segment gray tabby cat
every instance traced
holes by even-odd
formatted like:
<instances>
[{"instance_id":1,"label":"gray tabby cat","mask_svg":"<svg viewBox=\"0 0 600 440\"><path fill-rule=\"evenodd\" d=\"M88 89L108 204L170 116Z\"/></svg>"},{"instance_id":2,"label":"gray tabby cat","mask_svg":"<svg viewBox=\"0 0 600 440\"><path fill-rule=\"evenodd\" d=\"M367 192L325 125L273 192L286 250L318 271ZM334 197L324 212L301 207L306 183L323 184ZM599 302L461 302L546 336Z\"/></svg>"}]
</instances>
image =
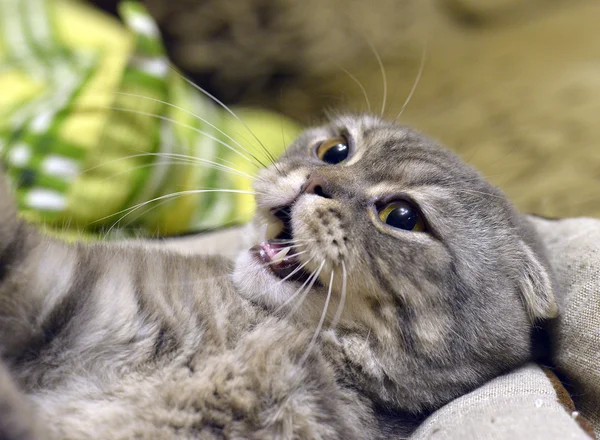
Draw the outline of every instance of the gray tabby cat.
<instances>
[{"instance_id":1,"label":"gray tabby cat","mask_svg":"<svg viewBox=\"0 0 600 440\"><path fill-rule=\"evenodd\" d=\"M234 263L221 257L185 256L155 249L119 244L66 244L44 236L16 217L14 205L5 191L0 198L0 352L7 371L0 370L0 437L11 439L147 439L386 439L407 434L419 420L445 403L534 358L533 325L557 315L550 270L540 244L527 220L515 212L503 195L457 157L420 134L372 116L338 116L327 125L305 131L277 163L261 171L255 183L259 219L269 224L265 241L239 254Z\"/></svg>"}]
</instances>

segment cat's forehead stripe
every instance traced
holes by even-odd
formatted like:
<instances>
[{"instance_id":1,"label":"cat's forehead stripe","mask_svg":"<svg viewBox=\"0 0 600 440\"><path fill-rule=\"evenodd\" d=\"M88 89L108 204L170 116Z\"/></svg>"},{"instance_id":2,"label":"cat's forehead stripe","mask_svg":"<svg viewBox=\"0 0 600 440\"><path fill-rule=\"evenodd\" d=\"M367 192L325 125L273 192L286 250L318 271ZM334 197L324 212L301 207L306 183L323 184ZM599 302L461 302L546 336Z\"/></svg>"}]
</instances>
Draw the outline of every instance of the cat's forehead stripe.
<instances>
[{"instance_id":1,"label":"cat's forehead stripe","mask_svg":"<svg viewBox=\"0 0 600 440\"><path fill-rule=\"evenodd\" d=\"M425 196L431 197L446 198L450 196L452 191L447 188L437 185L413 185L409 187L406 185L399 185L398 182L392 181L386 181L375 185L370 188L367 193L369 198L372 199L380 198L396 194L405 194L417 200Z\"/></svg>"},{"instance_id":2,"label":"cat's forehead stripe","mask_svg":"<svg viewBox=\"0 0 600 440\"><path fill-rule=\"evenodd\" d=\"M375 169L370 167L366 171L367 179L377 184L384 183L384 185L393 186L402 185L404 188L418 186L439 186L446 187L465 179L465 176L458 175L453 167L443 161L410 152L406 154L401 153L387 157L384 152L375 152L362 159L366 161L378 160L378 165ZM372 158L376 154L380 157ZM358 158L354 163L359 162Z\"/></svg>"},{"instance_id":3,"label":"cat's forehead stripe","mask_svg":"<svg viewBox=\"0 0 600 440\"><path fill-rule=\"evenodd\" d=\"M353 165L360 161L364 155L365 149L366 148L360 148L359 143L356 143L355 150L353 155L348 161L343 164L344 166L348 166Z\"/></svg>"}]
</instances>

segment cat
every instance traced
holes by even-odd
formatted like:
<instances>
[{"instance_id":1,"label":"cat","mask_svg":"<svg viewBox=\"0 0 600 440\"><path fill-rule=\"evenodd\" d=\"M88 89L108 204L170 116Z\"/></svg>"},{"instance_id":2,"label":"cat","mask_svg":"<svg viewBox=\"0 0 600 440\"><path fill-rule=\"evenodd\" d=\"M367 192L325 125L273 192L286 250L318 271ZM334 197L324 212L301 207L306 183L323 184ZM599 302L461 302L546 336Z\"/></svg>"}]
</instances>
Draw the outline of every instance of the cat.
<instances>
[{"instance_id":1,"label":"cat","mask_svg":"<svg viewBox=\"0 0 600 440\"><path fill-rule=\"evenodd\" d=\"M403 439L430 412L499 375L535 359L534 327L558 314L553 291L553 275L544 250L527 219L515 211L503 194L455 155L418 132L374 116L346 114L332 117L325 125L305 130L278 160L260 171L254 183L257 206L255 225L268 224L264 239L232 260L218 256L187 256L160 249L118 243L68 244L46 237L18 217L12 200L4 186L0 198L0 351L6 371L0 370L0 406L0 437L11 439L155 438L246 439Z\"/></svg>"}]
</instances>

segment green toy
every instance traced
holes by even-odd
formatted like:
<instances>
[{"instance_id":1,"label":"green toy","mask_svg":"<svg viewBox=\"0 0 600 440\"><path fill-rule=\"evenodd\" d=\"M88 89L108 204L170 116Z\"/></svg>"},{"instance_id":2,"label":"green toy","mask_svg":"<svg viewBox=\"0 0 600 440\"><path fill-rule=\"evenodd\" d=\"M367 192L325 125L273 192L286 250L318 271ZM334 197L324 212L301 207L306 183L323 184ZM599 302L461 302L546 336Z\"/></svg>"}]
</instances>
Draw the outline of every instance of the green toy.
<instances>
[{"instance_id":1,"label":"green toy","mask_svg":"<svg viewBox=\"0 0 600 440\"><path fill-rule=\"evenodd\" d=\"M169 65L157 27L139 3L123 2L120 9L125 26L83 4L63 0L4 0L0 5L0 106L0 148L5 169L15 188L21 213L30 220L67 235L105 236L110 230L111 235L170 235L208 229L248 221L253 211L250 183L259 163L267 164L298 132L298 126L282 116L261 110L234 109L235 116L193 85ZM270 150L268 155L257 139Z\"/></svg>"}]
</instances>

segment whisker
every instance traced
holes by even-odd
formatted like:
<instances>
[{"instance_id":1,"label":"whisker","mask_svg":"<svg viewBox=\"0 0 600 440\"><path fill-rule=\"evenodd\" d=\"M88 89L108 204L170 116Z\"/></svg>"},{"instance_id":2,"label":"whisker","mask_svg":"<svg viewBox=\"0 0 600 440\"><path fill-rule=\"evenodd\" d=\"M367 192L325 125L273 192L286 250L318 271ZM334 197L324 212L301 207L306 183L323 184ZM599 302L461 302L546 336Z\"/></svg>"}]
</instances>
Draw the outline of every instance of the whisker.
<instances>
[{"instance_id":1,"label":"whisker","mask_svg":"<svg viewBox=\"0 0 600 440\"><path fill-rule=\"evenodd\" d=\"M342 263L342 275L343 273L342 282L342 288L340 300L334 317L330 326L332 329L336 327L341 317L345 303L346 298L347 280L347 273L344 260Z\"/></svg>"},{"instance_id":2,"label":"whisker","mask_svg":"<svg viewBox=\"0 0 600 440\"><path fill-rule=\"evenodd\" d=\"M213 226L203 229L181 235L170 235L161 238L166 239L180 239L183 237L196 237L213 232L220 230L228 226L233 225L242 220L246 220L246 215L241 215L230 219L218 225ZM217 253L221 255L233 253L237 253L247 249L252 245L247 239L247 237L240 237L240 241L244 241L247 243L239 243L237 249L232 249L226 252L222 251ZM198 254L203 255L207 254L211 255L215 253L212 252L198 252Z\"/></svg>"},{"instance_id":3,"label":"whisker","mask_svg":"<svg viewBox=\"0 0 600 440\"><path fill-rule=\"evenodd\" d=\"M185 165L198 166L203 165L203 167L241 176L249 179L253 179L253 177L249 175L218 163L206 160L197 161L188 159L175 158L171 160L159 161L152 163L140 165L109 175L104 180L116 177L117 176L128 173L132 171L161 165ZM82 174L96 167L92 167L79 173Z\"/></svg>"},{"instance_id":4,"label":"whisker","mask_svg":"<svg viewBox=\"0 0 600 440\"><path fill-rule=\"evenodd\" d=\"M172 200L168 198L157 203L141 212L136 216L131 219L120 228L125 229L139 218L160 207ZM245 220L247 218L244 216L238 216L234 218L220 224L216 226L202 230L202 234L210 232L219 229L243 219ZM225 253L221 253L220 255L235 253L240 252L243 248L242 246L241 248ZM119 223L123 218L123 217L116 222ZM108 237L106 234L104 238Z\"/></svg>"},{"instance_id":5,"label":"whisker","mask_svg":"<svg viewBox=\"0 0 600 440\"><path fill-rule=\"evenodd\" d=\"M285 307L292 301L304 290L305 286L311 282L311 280L318 278L318 272L312 272L309 276L297 290L282 304L276 309L275 308L275 313L277 313ZM302 267L306 266L312 259L312 258L301 266ZM277 284L281 283L286 279L282 279ZM287 276L289 277L293 275L293 272ZM291 313L287 315L288 317Z\"/></svg>"},{"instance_id":6,"label":"whisker","mask_svg":"<svg viewBox=\"0 0 600 440\"><path fill-rule=\"evenodd\" d=\"M227 111L230 114L239 122L243 125L246 129L254 138L258 142L274 165L275 165L276 160L269 151L255 134L243 120L238 116L227 106L224 103L204 89L196 84L181 73L173 66L171 64L171 69L186 82L193 87L211 99L217 104Z\"/></svg>"},{"instance_id":7,"label":"whisker","mask_svg":"<svg viewBox=\"0 0 600 440\"><path fill-rule=\"evenodd\" d=\"M202 189L186 190L172 193L161 196L155 198L141 203L104 217L95 221L100 221L121 213L141 207L152 202L169 198L195 194L208 193L218 192L231 193L254 195L258 194L257 192L244 190L230 189L210 188L208 189Z\"/></svg>"},{"instance_id":8,"label":"whisker","mask_svg":"<svg viewBox=\"0 0 600 440\"><path fill-rule=\"evenodd\" d=\"M183 154L169 153L160 153L145 152L137 154L122 157L103 162L99 164L85 169L81 171L78 175L79 176L98 168L120 161L138 157L151 156L163 156L169 158L174 157L182 159L192 160L196 160L199 158L192 156ZM222 160L220 157L216 159ZM216 164L219 162L212 162Z\"/></svg>"},{"instance_id":9,"label":"whisker","mask_svg":"<svg viewBox=\"0 0 600 440\"><path fill-rule=\"evenodd\" d=\"M298 256L304 254L308 252L308 250L306 250L294 254L286 255L286 257L290 257L289 258ZM262 266L264 267L270 266L278 263L270 262L265 264ZM249 251L252 253L258 253L262 252L259 250L255 250L257 251Z\"/></svg>"},{"instance_id":10,"label":"whisker","mask_svg":"<svg viewBox=\"0 0 600 440\"><path fill-rule=\"evenodd\" d=\"M361 90L366 102L367 106L367 112L371 114L371 106L369 98L366 90L362 83L357 79L354 75L344 68L338 65L338 68L342 70L345 73L357 84L360 89Z\"/></svg>"},{"instance_id":11,"label":"whisker","mask_svg":"<svg viewBox=\"0 0 600 440\"><path fill-rule=\"evenodd\" d=\"M258 168L260 167L248 157L230 145L218 138L205 131L199 129L190 125L180 122L168 117L147 112L131 109L121 107L109 106L99 106L99 108L120 111L151 117L175 124L203 135L226 147L228 149L242 157L250 163ZM260 166L265 167L265 164L259 161Z\"/></svg>"},{"instance_id":12,"label":"whisker","mask_svg":"<svg viewBox=\"0 0 600 440\"><path fill-rule=\"evenodd\" d=\"M428 47L427 40L425 40L421 58L419 69L416 78L408 95L403 105L402 106L400 111L394 119L393 122L395 123L400 118L408 104L411 100L421 79L424 68L427 55L427 51Z\"/></svg>"},{"instance_id":13,"label":"whisker","mask_svg":"<svg viewBox=\"0 0 600 440\"><path fill-rule=\"evenodd\" d=\"M118 223L133 212L153 202L170 198L179 197L186 195L206 193L219 192L243 194L256 195L256 193L252 191L228 189L199 189L197 190L189 190L181 191L161 196L138 204L120 211L90 222L90 224L96 223L114 216L125 213L122 217L117 220L109 229L106 233L106 237Z\"/></svg>"},{"instance_id":14,"label":"whisker","mask_svg":"<svg viewBox=\"0 0 600 440\"><path fill-rule=\"evenodd\" d=\"M307 250L303 250L305 251L300 251L296 253L285 256L287 257L294 257L305 254L309 251Z\"/></svg>"},{"instance_id":15,"label":"whisker","mask_svg":"<svg viewBox=\"0 0 600 440\"><path fill-rule=\"evenodd\" d=\"M159 208L170 201L170 199L166 199L155 204L151 206L146 206L146 208L137 213L137 215L130 218L128 222L121 226L120 225L120 229L126 229L132 224L145 215L154 210ZM112 226L119 224L124 217L119 218ZM105 238L107 238L111 231L112 227L105 233Z\"/></svg>"},{"instance_id":16,"label":"whisker","mask_svg":"<svg viewBox=\"0 0 600 440\"><path fill-rule=\"evenodd\" d=\"M157 156L161 158L172 158L173 162L160 162L142 165L125 170L107 177L106 178L114 177L128 172L131 170L140 169L146 167L168 164L186 163L197 166L202 165L208 168L226 172L244 177L250 180L264 180L259 176L255 176L245 173L234 168L236 164L219 157L215 158L221 162L228 163L233 166L227 166L222 163L213 161L206 159L183 154L173 153L159 153L145 152L115 159L84 169L78 175L80 176L95 169L117 162L138 157L151 156Z\"/></svg>"},{"instance_id":17,"label":"whisker","mask_svg":"<svg viewBox=\"0 0 600 440\"><path fill-rule=\"evenodd\" d=\"M288 275L282 279L277 282L277 284L280 284L284 282L301 270L313 259L311 258L306 262L299 266L293 271Z\"/></svg>"},{"instance_id":18,"label":"whisker","mask_svg":"<svg viewBox=\"0 0 600 440\"><path fill-rule=\"evenodd\" d=\"M277 309L279 309L288 304L298 295L302 292L300 299L286 316L288 318L293 315L303 302L306 297L312 288L314 284L318 278L323 267L325 263L324 259L317 271L313 272L311 276L307 279L298 291L293 294L288 300ZM308 283L307 287L302 291L302 288Z\"/></svg>"},{"instance_id":19,"label":"whisker","mask_svg":"<svg viewBox=\"0 0 600 440\"><path fill-rule=\"evenodd\" d=\"M140 98L163 104L172 108L174 108L195 118L205 123L217 131L238 146L247 153L264 167L267 167L260 160L233 138L229 135L211 123L206 119L190 111L178 106L168 102L154 98L142 95L135 94L122 92L114 92L121 95Z\"/></svg>"},{"instance_id":20,"label":"whisker","mask_svg":"<svg viewBox=\"0 0 600 440\"><path fill-rule=\"evenodd\" d=\"M307 238L303 239L291 238L289 239L270 239L269 241L279 244L295 244L312 243L317 241L317 239L313 239Z\"/></svg>"},{"instance_id":21,"label":"whisker","mask_svg":"<svg viewBox=\"0 0 600 440\"><path fill-rule=\"evenodd\" d=\"M295 313L296 311L302 304L310 292L315 283L319 276L324 266L325 262L325 260L323 260L323 261L318 269L315 273L315 276L314 276L305 290L302 294L300 299L297 302L293 308L288 315L288 317Z\"/></svg>"},{"instance_id":22,"label":"whisker","mask_svg":"<svg viewBox=\"0 0 600 440\"><path fill-rule=\"evenodd\" d=\"M329 304L331 298L332 288L333 284L334 270L332 269L330 277L328 293L326 299L323 311L317 327L313 336L305 353L302 357L299 363L300 365L304 364L310 353L314 347L317 339L320 334L327 312Z\"/></svg>"},{"instance_id":23,"label":"whisker","mask_svg":"<svg viewBox=\"0 0 600 440\"><path fill-rule=\"evenodd\" d=\"M382 60L378 52L374 46L369 39L365 37L368 44L376 58L381 73L383 89L382 104L380 116L383 117L385 110L387 98L387 77L384 65Z\"/></svg>"}]
</instances>

